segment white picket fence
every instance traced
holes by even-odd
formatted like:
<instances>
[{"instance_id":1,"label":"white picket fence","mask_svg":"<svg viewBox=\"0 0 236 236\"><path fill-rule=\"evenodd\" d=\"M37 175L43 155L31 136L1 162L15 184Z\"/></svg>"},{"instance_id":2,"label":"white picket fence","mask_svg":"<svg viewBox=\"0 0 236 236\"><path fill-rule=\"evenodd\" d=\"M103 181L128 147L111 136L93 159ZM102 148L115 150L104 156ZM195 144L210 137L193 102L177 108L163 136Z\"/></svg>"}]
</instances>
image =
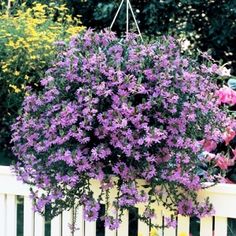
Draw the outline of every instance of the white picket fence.
<instances>
[{"instance_id":1,"label":"white picket fence","mask_svg":"<svg viewBox=\"0 0 236 236\"><path fill-rule=\"evenodd\" d=\"M28 186L16 180L16 177L11 172L9 167L0 166L0 236L17 236L17 196L24 196L24 215L23 222L24 236L45 236L45 221L43 217L37 214L32 211L32 203L28 196L29 196L29 190ZM236 218L236 185L222 184L218 184L218 185L205 190L199 193L199 199L202 199L208 196L213 204L216 212L215 216L214 233L213 232L213 217L208 217L200 219L200 236L227 236L227 217ZM96 222L84 222L82 215L82 208L77 209L77 225L79 229L73 235L70 231L68 224L72 222L72 211L64 212L59 216L55 218L51 221L51 236L96 236ZM177 230L173 229L161 229L158 233L159 236L178 236L185 232L188 236L190 225L190 220L188 217L178 216L178 225ZM117 232L115 231L105 230L105 236L128 236L129 226L128 212L127 211L123 218L123 223ZM138 224L138 232L143 236L149 236L149 228L143 222L139 221ZM157 221L162 222L162 216L168 216L170 213L162 209L158 209ZM140 212L145 209L141 205L140 206L136 206Z\"/></svg>"}]
</instances>

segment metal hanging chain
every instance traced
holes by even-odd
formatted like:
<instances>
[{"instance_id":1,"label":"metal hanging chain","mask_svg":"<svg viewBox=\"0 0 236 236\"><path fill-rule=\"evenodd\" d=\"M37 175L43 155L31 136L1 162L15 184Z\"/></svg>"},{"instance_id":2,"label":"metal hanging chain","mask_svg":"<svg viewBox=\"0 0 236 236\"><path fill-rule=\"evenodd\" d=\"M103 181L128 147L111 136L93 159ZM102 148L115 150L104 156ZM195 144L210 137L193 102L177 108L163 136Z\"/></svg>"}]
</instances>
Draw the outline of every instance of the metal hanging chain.
<instances>
[{"instance_id":1,"label":"metal hanging chain","mask_svg":"<svg viewBox=\"0 0 236 236\"><path fill-rule=\"evenodd\" d=\"M138 31L138 33L142 41L143 41L143 39L139 26L134 13L133 9L131 5L130 0L127 0L128 2L129 7L131 11L135 24Z\"/></svg>"},{"instance_id":2,"label":"metal hanging chain","mask_svg":"<svg viewBox=\"0 0 236 236\"><path fill-rule=\"evenodd\" d=\"M130 1L131 0L126 0L126 37L128 36L129 30L129 10L130 10L135 23L135 25L137 29L139 36L143 42L143 38L137 21L131 4ZM123 5L125 0L122 0L117 11L111 24L110 29L111 30L117 18L122 6Z\"/></svg>"}]
</instances>

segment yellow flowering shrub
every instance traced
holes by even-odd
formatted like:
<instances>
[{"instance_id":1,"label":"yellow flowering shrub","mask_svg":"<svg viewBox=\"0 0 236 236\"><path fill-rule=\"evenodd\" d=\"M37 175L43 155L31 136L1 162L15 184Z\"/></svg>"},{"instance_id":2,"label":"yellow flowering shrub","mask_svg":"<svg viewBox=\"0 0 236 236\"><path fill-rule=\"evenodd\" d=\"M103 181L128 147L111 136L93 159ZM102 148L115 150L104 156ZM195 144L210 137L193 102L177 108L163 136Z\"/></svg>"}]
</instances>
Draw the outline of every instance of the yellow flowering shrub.
<instances>
[{"instance_id":1,"label":"yellow flowering shrub","mask_svg":"<svg viewBox=\"0 0 236 236\"><path fill-rule=\"evenodd\" d=\"M5 10L0 13L0 99L0 150L8 147L10 134L9 129L12 120L16 117L18 108L20 105L24 96L26 86L30 85L37 89L39 79L43 74L56 54L56 50L52 42L63 40L69 40L70 37L78 33L83 29L78 18L73 19L65 5L57 6L54 2L49 5L34 3L32 7L28 8L23 4L13 15L9 15Z\"/></svg>"}]
</instances>

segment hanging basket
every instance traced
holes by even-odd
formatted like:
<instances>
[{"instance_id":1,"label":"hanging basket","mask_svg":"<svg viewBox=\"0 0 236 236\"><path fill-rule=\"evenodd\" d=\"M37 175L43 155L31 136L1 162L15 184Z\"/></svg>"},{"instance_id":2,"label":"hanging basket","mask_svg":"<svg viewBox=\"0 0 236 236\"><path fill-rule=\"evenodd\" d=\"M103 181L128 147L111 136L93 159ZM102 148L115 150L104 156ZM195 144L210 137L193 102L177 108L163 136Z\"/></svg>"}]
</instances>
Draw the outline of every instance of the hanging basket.
<instances>
[{"instance_id":1,"label":"hanging basket","mask_svg":"<svg viewBox=\"0 0 236 236\"><path fill-rule=\"evenodd\" d=\"M97 220L101 201L106 203L106 212L102 218L106 226L113 230L119 226L123 211L142 202L146 207L144 213L138 217L151 224L149 219L155 215L152 203L162 204L175 214L192 215L201 217L212 213L212 207L208 201L199 203L196 199L196 192L200 189L203 182L212 181L211 168L204 170L205 159L200 157L204 147L211 142L218 142L221 138L221 134L230 122L225 113L218 108L215 92L218 88L214 81L217 76L218 67L209 61L201 65L195 59L182 55L177 42L172 37L165 37L150 43L141 42L135 34L130 34L122 42L111 30L98 33L89 30L71 39L69 45L58 41L59 56L41 81L42 91L35 93L29 89L23 105L22 113L13 126L13 134L14 152L18 159L14 169L21 180L34 186L32 190L32 196L35 201L35 210L44 214L44 208L50 205L51 217L59 214L62 210L72 208L75 204L84 205L84 218L89 221ZM94 179L100 182L101 195L95 197L91 189L91 181ZM109 191L113 188L117 188L117 196L113 196L113 206L109 205ZM165 226L173 226L173 219L168 219ZM136 179L143 179L142 187ZM113 208L112 213L108 209Z\"/></svg>"}]
</instances>

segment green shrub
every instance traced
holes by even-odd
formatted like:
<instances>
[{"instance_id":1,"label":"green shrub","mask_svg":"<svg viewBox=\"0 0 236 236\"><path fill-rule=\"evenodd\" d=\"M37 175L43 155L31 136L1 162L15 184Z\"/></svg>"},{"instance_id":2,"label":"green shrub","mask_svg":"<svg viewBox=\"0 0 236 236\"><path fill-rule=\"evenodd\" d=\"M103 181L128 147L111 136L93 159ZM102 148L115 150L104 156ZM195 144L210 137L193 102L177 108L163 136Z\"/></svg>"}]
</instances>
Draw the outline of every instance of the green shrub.
<instances>
[{"instance_id":1,"label":"green shrub","mask_svg":"<svg viewBox=\"0 0 236 236\"><path fill-rule=\"evenodd\" d=\"M37 89L39 78L43 76L44 72L48 67L51 60L56 56L56 50L53 45L55 41L68 39L82 30L82 26L77 18L72 18L68 13L68 9L63 5L57 6L56 4L46 5L38 3L34 3L32 7L28 8L23 4L20 10L17 10L15 14L9 15L5 10L0 13L0 63L0 110L1 114L0 119L0 150L3 151L9 150L10 126L17 114L25 93L25 87L30 85ZM6 155L6 151L5 153L1 155Z\"/></svg>"}]
</instances>

